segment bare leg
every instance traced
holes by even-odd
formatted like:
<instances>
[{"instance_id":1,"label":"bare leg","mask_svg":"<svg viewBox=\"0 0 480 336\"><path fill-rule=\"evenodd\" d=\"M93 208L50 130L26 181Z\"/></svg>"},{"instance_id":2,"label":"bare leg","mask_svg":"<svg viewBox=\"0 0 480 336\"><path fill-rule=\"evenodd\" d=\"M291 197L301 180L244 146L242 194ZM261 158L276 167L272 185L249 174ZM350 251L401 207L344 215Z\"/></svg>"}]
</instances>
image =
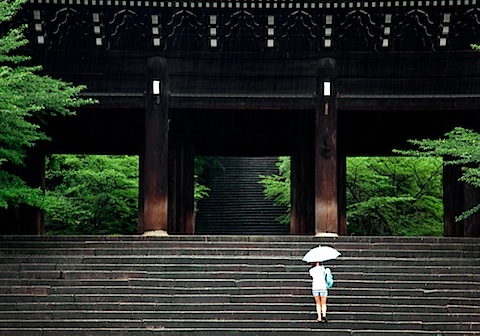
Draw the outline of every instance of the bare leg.
<instances>
[{"instance_id":1,"label":"bare leg","mask_svg":"<svg viewBox=\"0 0 480 336\"><path fill-rule=\"evenodd\" d=\"M321 296L320 299L321 312L321 316L326 320L327 308L327 297L325 296Z\"/></svg>"},{"instance_id":2,"label":"bare leg","mask_svg":"<svg viewBox=\"0 0 480 336\"><path fill-rule=\"evenodd\" d=\"M314 296L316 307L317 317L317 321L321 321L322 317L322 313L321 306L322 308L321 297L319 296Z\"/></svg>"}]
</instances>

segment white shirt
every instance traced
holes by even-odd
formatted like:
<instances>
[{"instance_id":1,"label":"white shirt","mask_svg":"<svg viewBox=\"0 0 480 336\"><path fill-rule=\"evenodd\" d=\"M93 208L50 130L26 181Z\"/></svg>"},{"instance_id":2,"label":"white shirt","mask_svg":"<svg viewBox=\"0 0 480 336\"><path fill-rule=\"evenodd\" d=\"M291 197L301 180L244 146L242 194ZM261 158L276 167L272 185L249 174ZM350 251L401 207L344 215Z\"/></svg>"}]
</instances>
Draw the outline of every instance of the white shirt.
<instances>
[{"instance_id":1,"label":"white shirt","mask_svg":"<svg viewBox=\"0 0 480 336\"><path fill-rule=\"evenodd\" d=\"M327 288L325 277L325 267L321 265L320 266L316 266L311 268L309 271L309 273L312 278L312 289L317 290L326 290Z\"/></svg>"}]
</instances>

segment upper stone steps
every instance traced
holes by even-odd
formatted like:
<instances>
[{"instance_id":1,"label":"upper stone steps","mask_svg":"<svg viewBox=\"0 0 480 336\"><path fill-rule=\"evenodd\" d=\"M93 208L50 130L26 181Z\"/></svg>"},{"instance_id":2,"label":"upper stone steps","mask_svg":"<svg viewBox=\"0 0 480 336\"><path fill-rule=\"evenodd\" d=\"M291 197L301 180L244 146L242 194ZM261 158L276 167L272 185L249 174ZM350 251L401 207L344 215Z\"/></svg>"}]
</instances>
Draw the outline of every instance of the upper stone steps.
<instances>
[{"instance_id":1,"label":"upper stone steps","mask_svg":"<svg viewBox=\"0 0 480 336\"><path fill-rule=\"evenodd\" d=\"M235 234L268 235L277 234L289 235L290 227L275 220L286 212L286 206L275 206L273 200L266 200L263 191L263 186L259 183L260 175L268 175L279 172L276 166L277 157L219 157L223 170L213 179L208 197L197 202L197 211L195 219L196 233L201 234Z\"/></svg>"}]
</instances>

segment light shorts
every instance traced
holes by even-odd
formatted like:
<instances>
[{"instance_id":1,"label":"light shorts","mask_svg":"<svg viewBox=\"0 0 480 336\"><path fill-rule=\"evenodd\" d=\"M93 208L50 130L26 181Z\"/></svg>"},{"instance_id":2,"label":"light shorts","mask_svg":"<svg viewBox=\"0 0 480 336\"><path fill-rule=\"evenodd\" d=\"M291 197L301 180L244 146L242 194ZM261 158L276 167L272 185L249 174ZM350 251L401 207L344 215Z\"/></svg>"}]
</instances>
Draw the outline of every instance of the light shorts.
<instances>
[{"instance_id":1,"label":"light shorts","mask_svg":"<svg viewBox=\"0 0 480 336\"><path fill-rule=\"evenodd\" d=\"M316 289L312 290L313 297L314 296L322 296L324 297L328 296L328 292L325 288L325 290L314 290Z\"/></svg>"}]
</instances>

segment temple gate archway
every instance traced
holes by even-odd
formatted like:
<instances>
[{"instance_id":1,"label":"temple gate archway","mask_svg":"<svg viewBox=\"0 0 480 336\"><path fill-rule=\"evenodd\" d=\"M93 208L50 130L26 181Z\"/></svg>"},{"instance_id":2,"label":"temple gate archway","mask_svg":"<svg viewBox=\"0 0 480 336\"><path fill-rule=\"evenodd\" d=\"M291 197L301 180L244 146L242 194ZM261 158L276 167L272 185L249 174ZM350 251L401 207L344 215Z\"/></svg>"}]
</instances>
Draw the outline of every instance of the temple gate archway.
<instances>
[{"instance_id":1,"label":"temple gate archway","mask_svg":"<svg viewBox=\"0 0 480 336\"><path fill-rule=\"evenodd\" d=\"M213 117L220 126L210 136L219 138L229 123L239 123L239 131L247 119L256 128L249 139L269 155L292 154L292 234L346 234L345 199L345 158L349 155L388 155L395 146L401 146L407 139L441 135L456 126L480 129L478 111L480 104L479 57L469 45L478 41L480 11L475 1L363 1L266 0L262 1L170 1L116 2L85 0L66 3L34 0L27 4L17 21L27 24L30 44L26 49L47 73L88 87L85 95L99 99L100 105L81 109L74 121L54 120L50 125L54 142L37 150L42 152L128 153L141 155L141 189L140 232L181 233L194 234L192 180L193 156L211 150L211 139L201 138L201 124ZM445 173L445 234L450 235L480 235L474 219L458 224L453 219L468 203L474 193L456 182L456 172ZM13 233L41 233L41 218L34 211L15 217L4 217ZM226 141L216 151L241 151L246 149ZM274 141L262 142L261 131L272 135ZM31 173L42 167L41 160L30 166ZM287 128L286 137L280 137L276 132ZM30 183L42 184L40 177Z\"/></svg>"}]
</instances>

